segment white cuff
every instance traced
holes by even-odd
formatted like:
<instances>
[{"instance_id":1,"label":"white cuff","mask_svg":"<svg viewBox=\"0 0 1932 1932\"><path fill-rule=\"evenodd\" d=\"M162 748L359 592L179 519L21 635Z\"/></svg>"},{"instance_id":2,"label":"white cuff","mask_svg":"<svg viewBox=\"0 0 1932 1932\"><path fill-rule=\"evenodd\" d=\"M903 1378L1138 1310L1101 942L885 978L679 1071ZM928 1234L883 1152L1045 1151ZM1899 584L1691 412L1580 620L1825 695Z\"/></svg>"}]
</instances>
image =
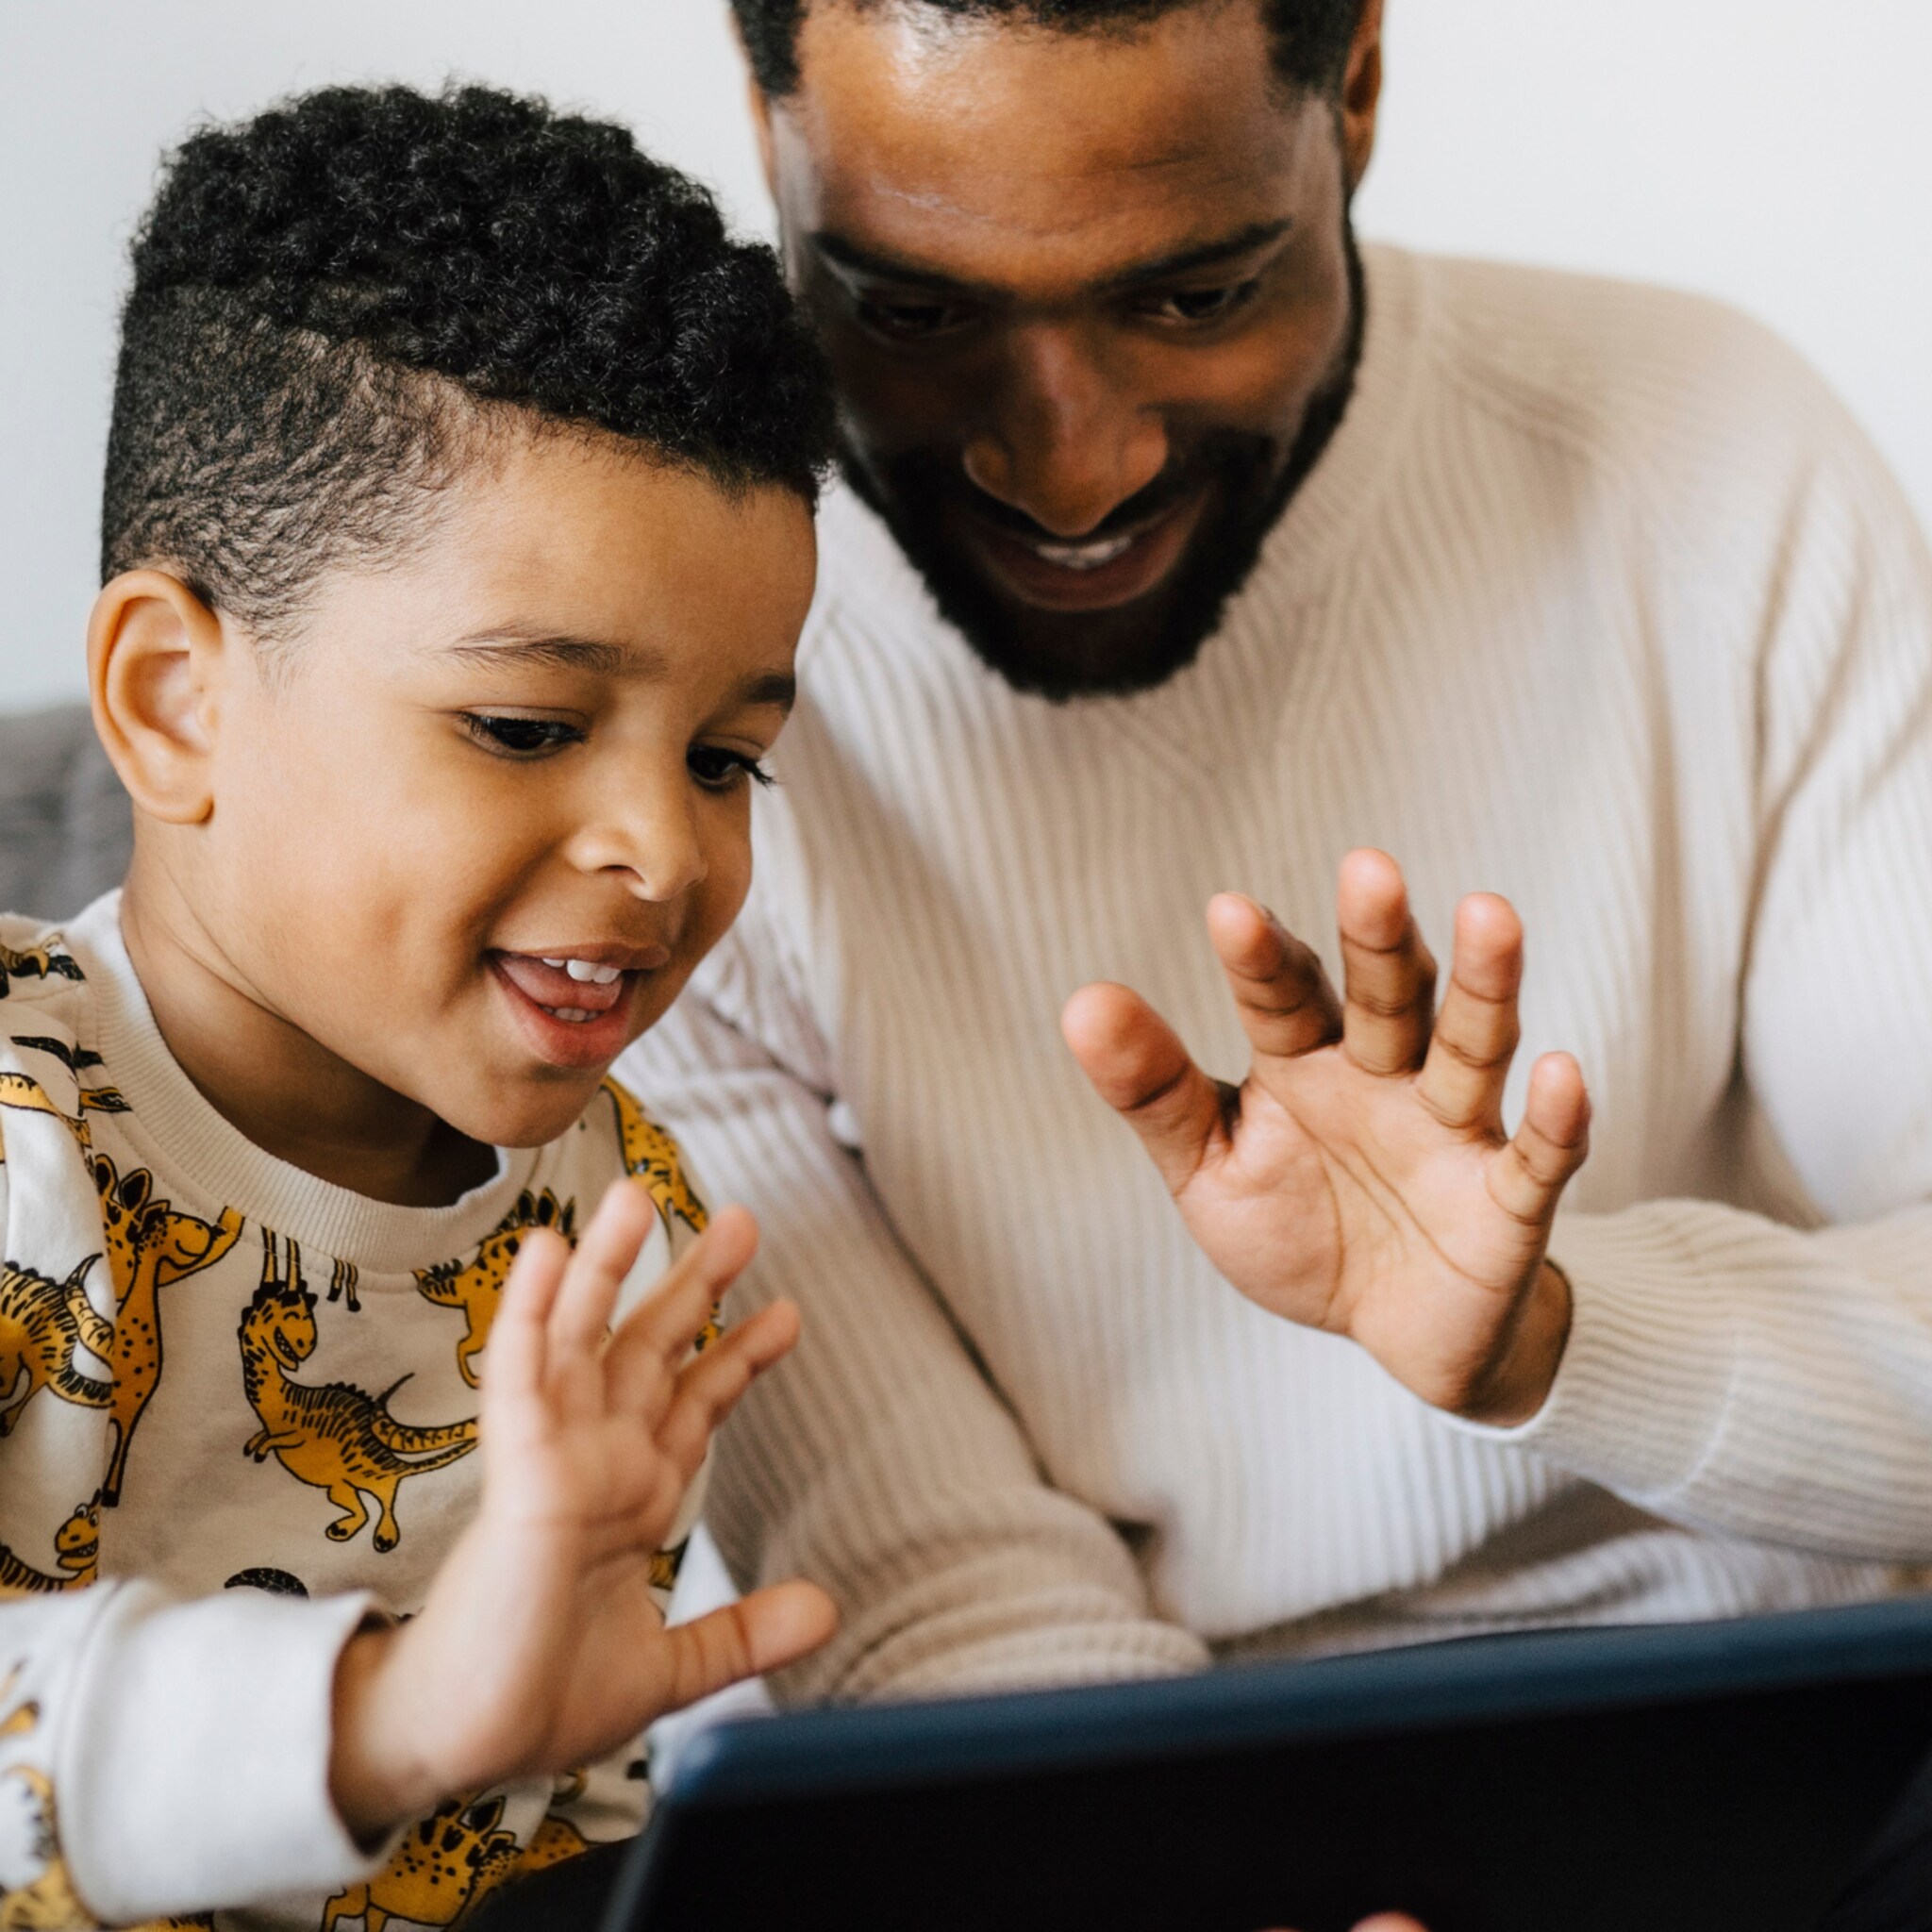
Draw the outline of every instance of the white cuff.
<instances>
[{"instance_id":1,"label":"white cuff","mask_svg":"<svg viewBox=\"0 0 1932 1932\"><path fill-rule=\"evenodd\" d=\"M125 1923L339 1889L380 1868L387 1844L373 1857L353 1840L337 1813L328 1786L335 1669L343 1645L373 1613L373 1599L361 1594L309 1602L244 1590L177 1604L150 1585L122 1589L96 1625L77 1668L58 1775L63 1845L76 1890L103 1921Z\"/></svg>"}]
</instances>

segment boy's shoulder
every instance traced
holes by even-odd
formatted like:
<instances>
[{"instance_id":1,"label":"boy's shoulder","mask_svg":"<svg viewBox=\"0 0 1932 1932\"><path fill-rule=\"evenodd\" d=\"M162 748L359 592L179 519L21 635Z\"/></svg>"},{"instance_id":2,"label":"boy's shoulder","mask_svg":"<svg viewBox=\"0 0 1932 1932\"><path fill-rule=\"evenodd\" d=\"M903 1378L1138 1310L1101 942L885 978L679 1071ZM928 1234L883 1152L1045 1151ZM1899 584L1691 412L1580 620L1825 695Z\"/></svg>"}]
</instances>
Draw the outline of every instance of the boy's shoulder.
<instances>
[{"instance_id":1,"label":"boy's shoulder","mask_svg":"<svg viewBox=\"0 0 1932 1932\"><path fill-rule=\"evenodd\" d=\"M85 1146L85 1124L91 1115L126 1110L91 1039L88 969L62 926L11 915L0 916L0 1109L51 1115L64 1122ZM4 1147L7 1117L0 1111L0 1147Z\"/></svg>"}]
</instances>

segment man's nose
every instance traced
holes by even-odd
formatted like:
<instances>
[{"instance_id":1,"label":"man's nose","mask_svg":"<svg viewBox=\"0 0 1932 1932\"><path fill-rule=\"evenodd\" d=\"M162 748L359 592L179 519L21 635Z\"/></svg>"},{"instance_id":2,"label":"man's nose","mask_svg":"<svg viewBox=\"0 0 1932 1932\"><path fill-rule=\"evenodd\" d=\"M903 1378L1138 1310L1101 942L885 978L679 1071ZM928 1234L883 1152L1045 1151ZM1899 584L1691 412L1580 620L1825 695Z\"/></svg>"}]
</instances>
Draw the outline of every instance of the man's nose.
<instances>
[{"instance_id":1,"label":"man's nose","mask_svg":"<svg viewBox=\"0 0 1932 1932\"><path fill-rule=\"evenodd\" d=\"M620 797L606 795L600 809L573 841L569 857L585 873L624 873L625 885L641 899L656 903L674 902L705 881L708 866L691 779L680 765L676 775L634 784Z\"/></svg>"},{"instance_id":2,"label":"man's nose","mask_svg":"<svg viewBox=\"0 0 1932 1932\"><path fill-rule=\"evenodd\" d=\"M987 415L964 447L965 474L975 486L1066 541L1080 539L1160 474L1168 458L1167 434L1158 413L1144 407L1109 368L1089 333L1075 326L1041 325L1015 334Z\"/></svg>"}]
</instances>

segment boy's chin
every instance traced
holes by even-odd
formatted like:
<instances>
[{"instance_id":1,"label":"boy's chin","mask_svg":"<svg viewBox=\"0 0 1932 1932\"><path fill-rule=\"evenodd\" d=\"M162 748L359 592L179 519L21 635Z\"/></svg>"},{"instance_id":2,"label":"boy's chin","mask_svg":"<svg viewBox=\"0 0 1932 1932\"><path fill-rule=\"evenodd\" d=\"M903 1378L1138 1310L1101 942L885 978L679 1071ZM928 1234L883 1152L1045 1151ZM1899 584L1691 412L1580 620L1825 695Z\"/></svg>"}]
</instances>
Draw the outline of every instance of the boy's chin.
<instances>
[{"instance_id":1,"label":"boy's chin","mask_svg":"<svg viewBox=\"0 0 1932 1932\"><path fill-rule=\"evenodd\" d=\"M593 1101L607 1070L601 1066L593 1069L546 1070L538 1078L505 1077L483 1088L466 1081L464 1092L448 1094L445 1104L430 1103L444 1123L473 1141L508 1149L546 1145L570 1130Z\"/></svg>"}]
</instances>

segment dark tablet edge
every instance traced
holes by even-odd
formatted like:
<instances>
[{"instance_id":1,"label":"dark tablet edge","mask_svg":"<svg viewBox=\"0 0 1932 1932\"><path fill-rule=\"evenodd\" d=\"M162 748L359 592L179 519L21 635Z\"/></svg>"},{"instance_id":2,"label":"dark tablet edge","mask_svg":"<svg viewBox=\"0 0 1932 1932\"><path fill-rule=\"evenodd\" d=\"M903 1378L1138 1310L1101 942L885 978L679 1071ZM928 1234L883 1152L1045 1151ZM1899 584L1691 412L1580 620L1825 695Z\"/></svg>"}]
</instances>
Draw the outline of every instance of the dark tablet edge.
<instances>
[{"instance_id":1,"label":"dark tablet edge","mask_svg":"<svg viewBox=\"0 0 1932 1932\"><path fill-rule=\"evenodd\" d=\"M829 1708L723 1722L687 1742L658 1805L672 1811L806 1795L831 1795L996 1773L1025 1775L1175 1755L1178 1732L1188 1756L1293 1740L1318 1741L1543 1715L1932 1673L1932 1597L1695 1624L1524 1632L1450 1640L1338 1657L1236 1664L1191 1676L939 1700Z\"/></svg>"}]
</instances>

